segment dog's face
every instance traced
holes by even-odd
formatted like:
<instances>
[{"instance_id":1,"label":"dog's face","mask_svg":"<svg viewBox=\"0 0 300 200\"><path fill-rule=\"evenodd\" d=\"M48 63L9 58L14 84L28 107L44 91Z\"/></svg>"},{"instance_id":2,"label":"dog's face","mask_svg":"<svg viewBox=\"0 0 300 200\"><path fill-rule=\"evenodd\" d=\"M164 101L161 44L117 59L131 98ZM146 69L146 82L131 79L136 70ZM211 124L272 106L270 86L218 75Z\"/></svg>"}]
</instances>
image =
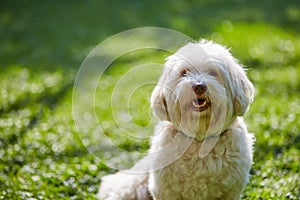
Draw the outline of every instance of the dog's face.
<instances>
[{"instance_id":1,"label":"dog's face","mask_svg":"<svg viewBox=\"0 0 300 200\"><path fill-rule=\"evenodd\" d=\"M167 58L164 70L158 84L153 91L151 99L151 105L156 116L161 120L165 120L169 121L179 130L188 136L195 137L200 140L210 136L218 135L228 128L235 118L244 114L252 100L254 91L253 86L247 78L243 69L231 55L227 49L217 44L203 40L198 43L190 43L180 49L174 54Z\"/></svg>"}]
</instances>

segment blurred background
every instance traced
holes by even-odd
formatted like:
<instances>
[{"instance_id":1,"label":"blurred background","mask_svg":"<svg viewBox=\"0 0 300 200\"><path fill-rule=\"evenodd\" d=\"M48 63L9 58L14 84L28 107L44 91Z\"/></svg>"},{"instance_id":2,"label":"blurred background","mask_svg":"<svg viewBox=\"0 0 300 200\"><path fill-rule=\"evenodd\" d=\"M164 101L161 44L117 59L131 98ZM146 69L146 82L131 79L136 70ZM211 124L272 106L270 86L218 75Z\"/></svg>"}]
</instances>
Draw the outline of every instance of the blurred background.
<instances>
[{"instance_id":1,"label":"blurred background","mask_svg":"<svg viewBox=\"0 0 300 200\"><path fill-rule=\"evenodd\" d=\"M92 48L107 37L132 28L148 26L155 26L173 29L184 33L195 39L212 36L221 26L229 32L235 30L234 24L263 24L268 26L264 29L279 29L284 32L297 34L300 28L299 19L299 2L295 0L278 1L268 0L262 2L241 0L223 1L173 1L169 0L161 2L155 1L91 1L54 1L41 3L38 1L31 0L27 1L9 1L1 2L1 65L4 66L17 64L38 67L56 67L77 69L83 59ZM261 31L252 29L245 37L252 32ZM214 37L222 37L220 34Z\"/></svg>"},{"instance_id":2,"label":"blurred background","mask_svg":"<svg viewBox=\"0 0 300 200\"><path fill-rule=\"evenodd\" d=\"M173 29L181 32L196 40L206 38L230 47L232 52L248 69L249 78L253 81L256 89L256 99L245 117L251 131L257 136L251 180L242 199L299 199L300 171L299 167L300 139L300 102L299 98L300 86L300 0L269 0L261 1L233 0L219 1L215 0L187 1L172 0L161 1L115 0L109 1L104 0L42 1L35 0L21 1L0 1L0 199L93 199L100 184L101 175L115 172L88 152L77 133L72 116L72 90L76 74L82 62L92 49L102 41L115 34L132 28L151 26ZM104 79L104 83L99 86L101 101L110 103L105 92L110 93L118 79L133 63L147 59L163 63L166 53L147 52L142 55L138 54L133 57L121 58L111 66ZM99 106L98 114L102 121L106 135L116 142L118 147L130 151L147 151L149 146L148 141L134 142L127 138L123 140L113 134L119 129L113 122L110 105ZM149 96L153 87L149 87L145 92L137 93L132 107L143 107L141 111L134 111L134 122L144 126L148 124L149 113L142 112L149 107ZM87 133L93 133L93 129L87 126Z\"/></svg>"}]
</instances>

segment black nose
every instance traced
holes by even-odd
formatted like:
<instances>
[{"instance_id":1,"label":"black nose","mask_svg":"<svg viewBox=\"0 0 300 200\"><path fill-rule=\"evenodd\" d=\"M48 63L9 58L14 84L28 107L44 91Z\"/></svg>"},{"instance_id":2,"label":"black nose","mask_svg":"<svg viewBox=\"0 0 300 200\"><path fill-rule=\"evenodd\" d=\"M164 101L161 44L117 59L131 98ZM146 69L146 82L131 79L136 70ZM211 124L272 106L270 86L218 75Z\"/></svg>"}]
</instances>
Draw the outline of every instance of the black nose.
<instances>
[{"instance_id":1,"label":"black nose","mask_svg":"<svg viewBox=\"0 0 300 200\"><path fill-rule=\"evenodd\" d=\"M196 83L198 84L193 84L192 87L194 91L197 95L201 95L205 93L207 89L207 85L204 83Z\"/></svg>"}]
</instances>

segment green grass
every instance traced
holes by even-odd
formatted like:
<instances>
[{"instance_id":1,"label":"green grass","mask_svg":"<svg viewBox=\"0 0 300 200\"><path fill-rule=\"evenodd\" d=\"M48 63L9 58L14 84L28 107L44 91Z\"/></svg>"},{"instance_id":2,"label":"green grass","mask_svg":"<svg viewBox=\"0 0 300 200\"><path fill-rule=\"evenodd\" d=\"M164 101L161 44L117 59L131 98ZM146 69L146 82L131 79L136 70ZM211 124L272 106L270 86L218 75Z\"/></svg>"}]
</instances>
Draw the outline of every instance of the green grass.
<instances>
[{"instance_id":1,"label":"green grass","mask_svg":"<svg viewBox=\"0 0 300 200\"><path fill-rule=\"evenodd\" d=\"M300 199L300 171L299 167L300 153L300 35L300 4L296 1L253 1L249 2L235 1L184 1L151 1L147 2L135 1L129 3L124 1L115 1L111 3L104 1L55 1L43 2L31 0L25 2L14 1L0 2L0 199L94 199L102 176L116 171L108 167L89 151L99 146L101 151L108 147L104 146L95 125L89 123L90 116L88 112L82 117L86 120L84 130L78 134L72 114L72 95L75 76L81 63L90 50L107 37L127 29L144 26L159 26L180 31L196 39L203 37L212 39L231 48L233 53L248 69L248 74L255 86L256 92L254 101L245 117L249 130L255 134L256 140L251 178L243 195L243 199ZM153 70L131 71L136 66L146 63L162 63L169 52L144 50L122 56L114 62L102 77L95 92L95 111L105 137L110 139L116 146L130 152L147 152L154 124L149 107L149 97L155 84L147 84L135 90L130 90L135 84L143 81L145 76L154 81L159 77L159 67L155 66ZM113 150L94 154L103 157L106 163L111 157L108 153L114 154ZM122 154L117 159L124 160L123 166L132 165L133 160L127 160ZM129 74L132 79L129 83L117 82ZM134 135L125 136L118 125ZM113 98L113 106L111 104L111 96L116 89L115 85L119 91ZM130 113L133 123L127 120ZM112 106L116 112L111 112Z\"/></svg>"}]
</instances>

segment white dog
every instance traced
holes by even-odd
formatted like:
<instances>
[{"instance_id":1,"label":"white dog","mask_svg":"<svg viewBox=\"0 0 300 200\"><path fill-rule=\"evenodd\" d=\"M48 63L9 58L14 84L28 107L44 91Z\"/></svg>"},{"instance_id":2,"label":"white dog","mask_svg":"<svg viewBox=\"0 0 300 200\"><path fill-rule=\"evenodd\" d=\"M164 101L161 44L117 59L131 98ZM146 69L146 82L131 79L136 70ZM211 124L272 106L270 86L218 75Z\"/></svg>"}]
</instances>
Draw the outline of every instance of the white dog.
<instances>
[{"instance_id":1,"label":"white dog","mask_svg":"<svg viewBox=\"0 0 300 200\"><path fill-rule=\"evenodd\" d=\"M143 174L128 174L121 172L103 177L98 197L102 199L138 199L175 200L184 199L191 200L196 199L219 200L230 199L240 199L241 193L247 182L252 161L252 148L254 137L249 134L242 118L253 98L254 89L252 84L248 79L242 67L226 48L209 41L203 40L197 43L190 43L180 49L174 54L167 58L164 70L158 84L153 91L151 99L151 105L155 115L160 121L157 126L151 142L151 146L148 156L148 162L143 162L143 166L149 164L149 170Z\"/></svg>"}]
</instances>

